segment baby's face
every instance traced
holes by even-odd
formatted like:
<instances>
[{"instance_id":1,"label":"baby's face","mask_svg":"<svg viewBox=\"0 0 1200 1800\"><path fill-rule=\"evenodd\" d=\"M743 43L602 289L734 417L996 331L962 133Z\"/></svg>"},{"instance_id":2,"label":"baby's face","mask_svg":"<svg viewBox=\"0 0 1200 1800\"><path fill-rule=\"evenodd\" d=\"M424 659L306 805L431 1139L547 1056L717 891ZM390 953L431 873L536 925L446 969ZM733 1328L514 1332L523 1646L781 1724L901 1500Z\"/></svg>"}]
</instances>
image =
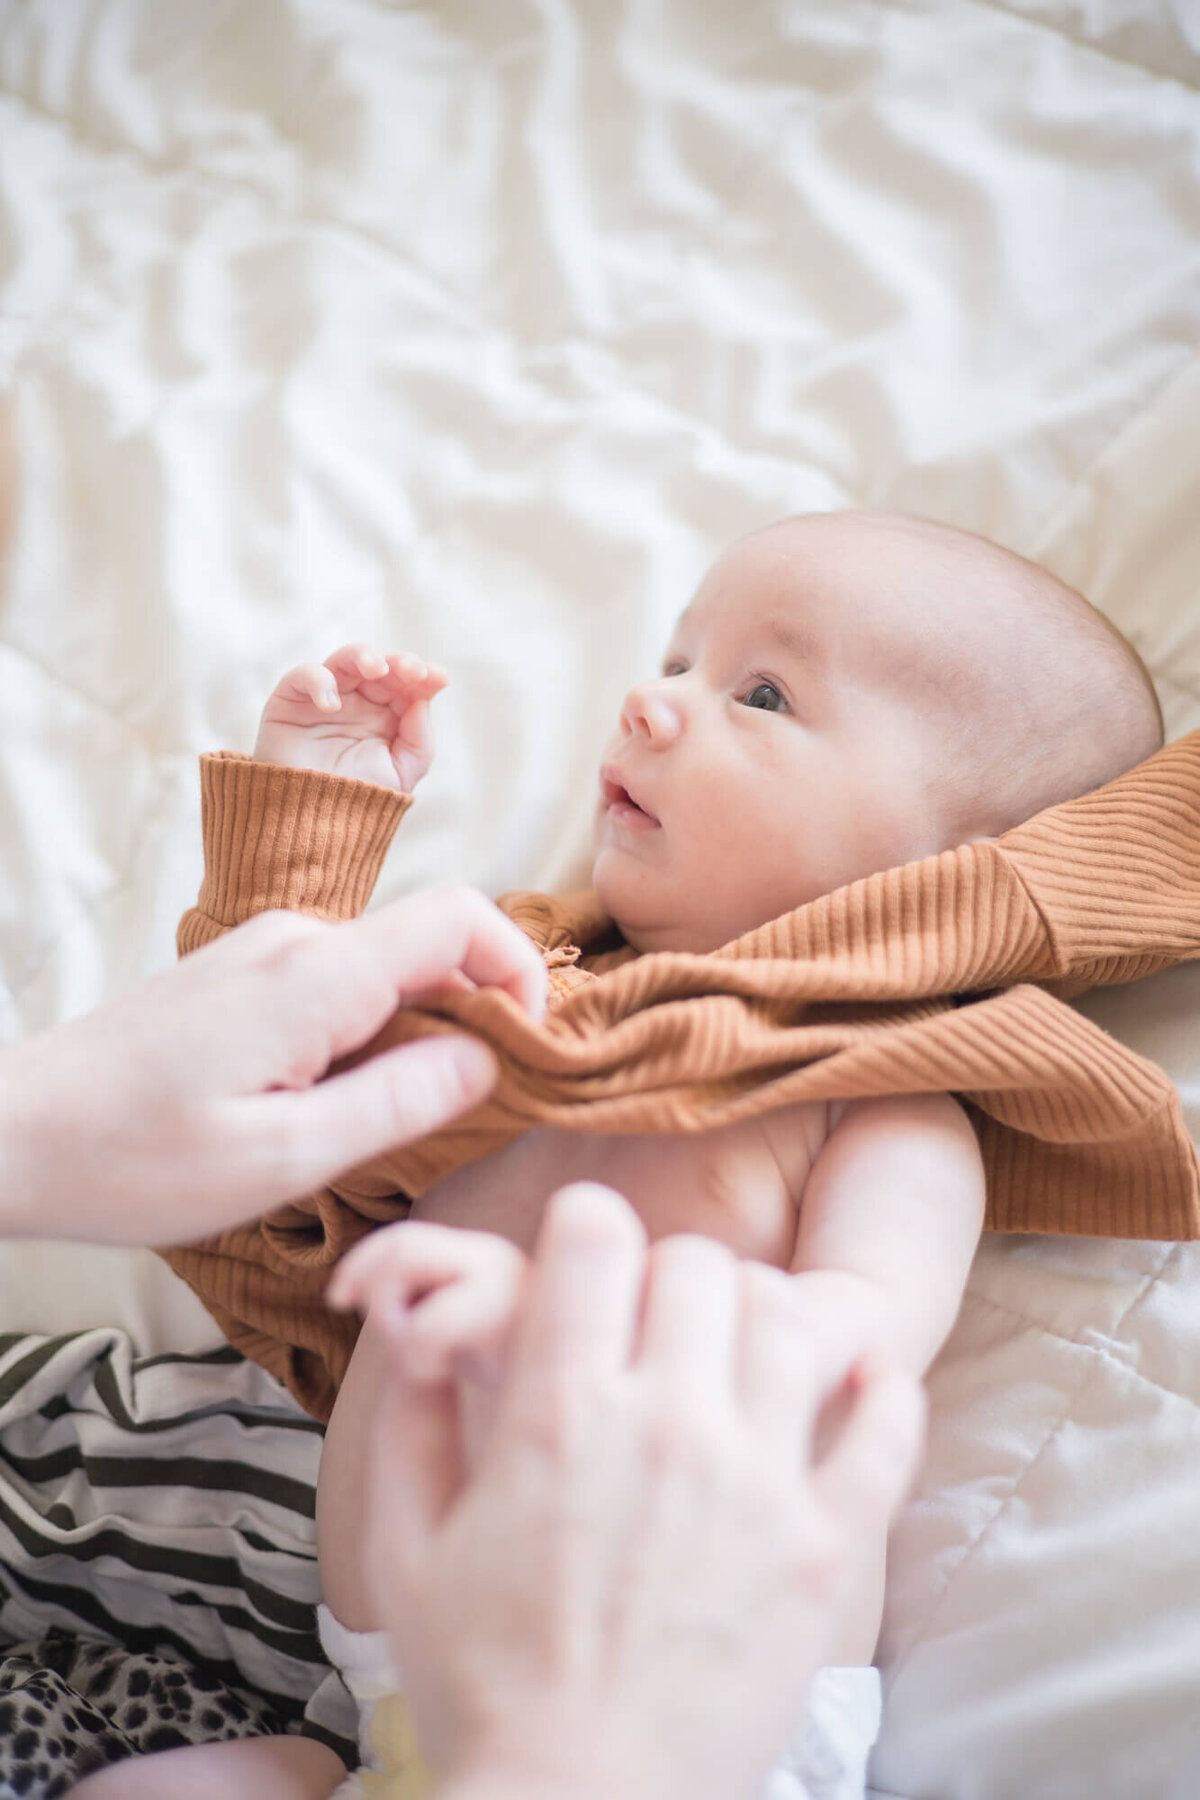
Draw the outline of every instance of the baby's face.
<instances>
[{"instance_id":1,"label":"baby's face","mask_svg":"<svg viewBox=\"0 0 1200 1800\"><path fill-rule=\"evenodd\" d=\"M795 522L742 541L715 565L677 625L660 674L629 693L601 769L593 881L600 897L635 947L707 951L848 881L943 849L944 823L931 815L929 795L941 734L920 702L938 680L937 655L908 568L899 605L888 559L920 553L914 543L852 528L808 531Z\"/></svg>"}]
</instances>

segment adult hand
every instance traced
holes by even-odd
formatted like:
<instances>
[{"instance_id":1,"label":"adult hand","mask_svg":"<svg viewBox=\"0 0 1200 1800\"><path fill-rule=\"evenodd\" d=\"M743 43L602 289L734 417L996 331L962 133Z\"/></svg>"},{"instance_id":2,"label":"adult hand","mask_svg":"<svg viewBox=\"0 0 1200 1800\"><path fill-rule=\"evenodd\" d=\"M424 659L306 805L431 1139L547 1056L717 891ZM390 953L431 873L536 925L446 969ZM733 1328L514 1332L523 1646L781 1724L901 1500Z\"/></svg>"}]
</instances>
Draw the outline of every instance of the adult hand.
<instances>
[{"instance_id":1,"label":"adult hand","mask_svg":"<svg viewBox=\"0 0 1200 1800\"><path fill-rule=\"evenodd\" d=\"M337 1298L370 1309L392 1338L392 1379L382 1394L372 1446L367 1564L443 1800L612 1796L727 1800L754 1793L799 1713L809 1678L827 1658L841 1603L861 1546L878 1541L913 1472L924 1404L914 1378L855 1371L853 1350L806 1326L785 1274L742 1262L706 1239L667 1238L650 1249L631 1209L609 1189L577 1185L550 1202L534 1262L525 1273L493 1427L474 1469L464 1467L455 1387L423 1343L410 1368L402 1316L389 1289L387 1233L357 1246L338 1271ZM832 1442L814 1449L814 1429L825 1400L844 1391Z\"/></svg>"},{"instance_id":2,"label":"adult hand","mask_svg":"<svg viewBox=\"0 0 1200 1800\"><path fill-rule=\"evenodd\" d=\"M461 887L403 899L349 923L330 925L290 912L263 914L98 1012L0 1052L0 1232L163 1246L221 1230L322 1185L346 1167L429 1131L484 1098L496 1079L495 1059L482 1044L461 1035L436 1037L393 1050L322 1081L332 1062L367 1043L403 1000L446 983L502 986L537 1017L544 1007L546 979L541 957L518 929L477 892Z\"/></svg>"}]
</instances>

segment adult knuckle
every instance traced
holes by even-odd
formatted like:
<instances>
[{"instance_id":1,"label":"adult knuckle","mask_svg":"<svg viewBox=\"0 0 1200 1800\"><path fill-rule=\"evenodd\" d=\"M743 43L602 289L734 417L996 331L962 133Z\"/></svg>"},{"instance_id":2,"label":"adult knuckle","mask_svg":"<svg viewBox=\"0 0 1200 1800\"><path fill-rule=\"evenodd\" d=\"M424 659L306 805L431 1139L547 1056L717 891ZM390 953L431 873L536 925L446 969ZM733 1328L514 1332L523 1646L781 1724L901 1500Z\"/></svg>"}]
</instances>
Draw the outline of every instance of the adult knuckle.
<instances>
[{"instance_id":1,"label":"adult knuckle","mask_svg":"<svg viewBox=\"0 0 1200 1800\"><path fill-rule=\"evenodd\" d=\"M282 909L272 909L257 915L238 928L243 934L243 942L252 944L264 966L296 957L321 928L319 922L305 915Z\"/></svg>"},{"instance_id":2,"label":"adult knuckle","mask_svg":"<svg viewBox=\"0 0 1200 1800\"><path fill-rule=\"evenodd\" d=\"M795 1282L793 1277L782 1270L769 1265L753 1262L745 1262L738 1266L744 1292L749 1299L774 1313L778 1311L786 1317L794 1317L797 1311L794 1299Z\"/></svg>"},{"instance_id":3,"label":"adult knuckle","mask_svg":"<svg viewBox=\"0 0 1200 1800\"><path fill-rule=\"evenodd\" d=\"M647 1423L645 1437L648 1460L652 1468L661 1473L671 1472L713 1485L719 1480L724 1470L722 1447L710 1421L701 1407L692 1401L676 1397L670 1404L654 1409Z\"/></svg>"},{"instance_id":4,"label":"adult knuckle","mask_svg":"<svg viewBox=\"0 0 1200 1800\"><path fill-rule=\"evenodd\" d=\"M271 1187L292 1202L305 1196L313 1186L312 1156L298 1132L289 1132L269 1138L260 1138L249 1153L247 1160L259 1183L265 1185L269 1179Z\"/></svg>"},{"instance_id":5,"label":"adult knuckle","mask_svg":"<svg viewBox=\"0 0 1200 1800\"><path fill-rule=\"evenodd\" d=\"M840 1595L850 1561L855 1548L855 1541L845 1525L828 1512L808 1515L802 1530L797 1531L792 1544L790 1567L792 1585L819 1602L831 1602Z\"/></svg>"},{"instance_id":6,"label":"adult knuckle","mask_svg":"<svg viewBox=\"0 0 1200 1800\"><path fill-rule=\"evenodd\" d=\"M483 899L478 890L471 886L470 882L447 882L440 887L430 887L427 894L431 904L441 911L470 911Z\"/></svg>"},{"instance_id":7,"label":"adult knuckle","mask_svg":"<svg viewBox=\"0 0 1200 1800\"><path fill-rule=\"evenodd\" d=\"M525 1435L556 1463L573 1460L579 1448L582 1413L580 1383L570 1380L565 1371L548 1371L538 1384L534 1403L527 1408L524 1424Z\"/></svg>"},{"instance_id":8,"label":"adult knuckle","mask_svg":"<svg viewBox=\"0 0 1200 1800\"><path fill-rule=\"evenodd\" d=\"M795 1514L794 1482L780 1480L776 1471L764 1465L763 1459L748 1448L740 1457L728 1457L727 1465L731 1510L736 1510L743 1529L755 1537L778 1537L781 1529L791 1536Z\"/></svg>"},{"instance_id":9,"label":"adult knuckle","mask_svg":"<svg viewBox=\"0 0 1200 1800\"><path fill-rule=\"evenodd\" d=\"M886 1514L896 1506L912 1473L915 1459L915 1444L910 1435L901 1433L898 1427L878 1439L861 1458L857 1484L857 1499L860 1510L869 1516Z\"/></svg>"},{"instance_id":10,"label":"adult knuckle","mask_svg":"<svg viewBox=\"0 0 1200 1800\"><path fill-rule=\"evenodd\" d=\"M475 1096L468 1074L435 1036L408 1047L390 1070L385 1091L385 1101L393 1127L398 1133L407 1134L458 1112Z\"/></svg>"},{"instance_id":11,"label":"adult knuckle","mask_svg":"<svg viewBox=\"0 0 1200 1800\"><path fill-rule=\"evenodd\" d=\"M525 1412L525 1435L554 1463L567 1471L586 1462L611 1435L614 1406L612 1391L602 1378L586 1372L564 1369L545 1371Z\"/></svg>"},{"instance_id":12,"label":"adult knuckle","mask_svg":"<svg viewBox=\"0 0 1200 1800\"><path fill-rule=\"evenodd\" d=\"M678 1278L694 1280L735 1273L738 1269L738 1259L729 1247L697 1232L683 1232L661 1239L654 1245L653 1256L660 1269L668 1271Z\"/></svg>"},{"instance_id":13,"label":"adult knuckle","mask_svg":"<svg viewBox=\"0 0 1200 1800\"><path fill-rule=\"evenodd\" d=\"M491 911L491 904L480 891L467 883L460 881L432 890L431 899L442 910L470 915Z\"/></svg>"}]
</instances>

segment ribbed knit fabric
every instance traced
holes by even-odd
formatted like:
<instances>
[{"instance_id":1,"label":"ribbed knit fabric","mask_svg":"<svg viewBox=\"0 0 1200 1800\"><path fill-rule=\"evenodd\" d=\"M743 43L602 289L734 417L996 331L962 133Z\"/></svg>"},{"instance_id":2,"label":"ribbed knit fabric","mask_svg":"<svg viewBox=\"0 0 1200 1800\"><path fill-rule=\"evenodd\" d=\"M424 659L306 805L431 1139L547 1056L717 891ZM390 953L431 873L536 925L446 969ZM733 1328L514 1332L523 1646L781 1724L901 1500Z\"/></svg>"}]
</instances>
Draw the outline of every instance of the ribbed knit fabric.
<instances>
[{"instance_id":1,"label":"ribbed knit fabric","mask_svg":"<svg viewBox=\"0 0 1200 1800\"><path fill-rule=\"evenodd\" d=\"M285 1381L312 1412L326 1416L353 1344L355 1323L327 1312L320 1297L332 1263L376 1221L404 1216L407 1199L537 1123L606 1133L700 1131L801 1100L932 1091L955 1092L971 1111L987 1163L989 1228L1174 1239L1200 1236L1200 1175L1174 1088L1165 1075L1065 1005L1061 995L1138 977L1200 954L1200 733L1192 734L1101 790L1046 811L993 843L975 844L861 879L706 955L632 952L592 896L509 895L500 903L545 952L555 997L550 1015L537 1026L502 992L447 996L435 1009L399 1012L369 1050L465 1024L496 1049L502 1074L490 1101L446 1131L395 1151L261 1223L167 1254L237 1345ZM346 918L362 908L406 799L365 784L222 757L204 760L206 876L198 907L180 925L180 949L194 948L266 905L286 905Z\"/></svg>"},{"instance_id":2,"label":"ribbed knit fabric","mask_svg":"<svg viewBox=\"0 0 1200 1800\"><path fill-rule=\"evenodd\" d=\"M412 797L366 782L344 783L354 790L354 806L344 809L331 803L330 777L311 771L258 763L242 756L222 753L201 758L202 829L205 849L205 873L196 907L184 916L176 939L181 956L253 916L278 907L332 920L355 917L365 909L397 825L412 803Z\"/></svg>"}]
</instances>

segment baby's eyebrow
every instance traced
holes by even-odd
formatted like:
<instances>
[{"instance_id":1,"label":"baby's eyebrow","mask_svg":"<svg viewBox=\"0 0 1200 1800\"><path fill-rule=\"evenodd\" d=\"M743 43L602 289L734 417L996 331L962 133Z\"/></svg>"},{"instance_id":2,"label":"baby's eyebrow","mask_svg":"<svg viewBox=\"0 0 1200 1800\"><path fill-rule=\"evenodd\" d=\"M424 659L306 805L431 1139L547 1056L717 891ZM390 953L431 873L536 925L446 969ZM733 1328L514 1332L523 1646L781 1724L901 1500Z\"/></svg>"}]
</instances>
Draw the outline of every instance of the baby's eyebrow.
<instances>
[{"instance_id":1,"label":"baby's eyebrow","mask_svg":"<svg viewBox=\"0 0 1200 1800\"><path fill-rule=\"evenodd\" d=\"M788 620L772 616L766 623L770 634L788 654L800 660L811 662L820 659L819 645L813 634L795 626Z\"/></svg>"}]
</instances>

